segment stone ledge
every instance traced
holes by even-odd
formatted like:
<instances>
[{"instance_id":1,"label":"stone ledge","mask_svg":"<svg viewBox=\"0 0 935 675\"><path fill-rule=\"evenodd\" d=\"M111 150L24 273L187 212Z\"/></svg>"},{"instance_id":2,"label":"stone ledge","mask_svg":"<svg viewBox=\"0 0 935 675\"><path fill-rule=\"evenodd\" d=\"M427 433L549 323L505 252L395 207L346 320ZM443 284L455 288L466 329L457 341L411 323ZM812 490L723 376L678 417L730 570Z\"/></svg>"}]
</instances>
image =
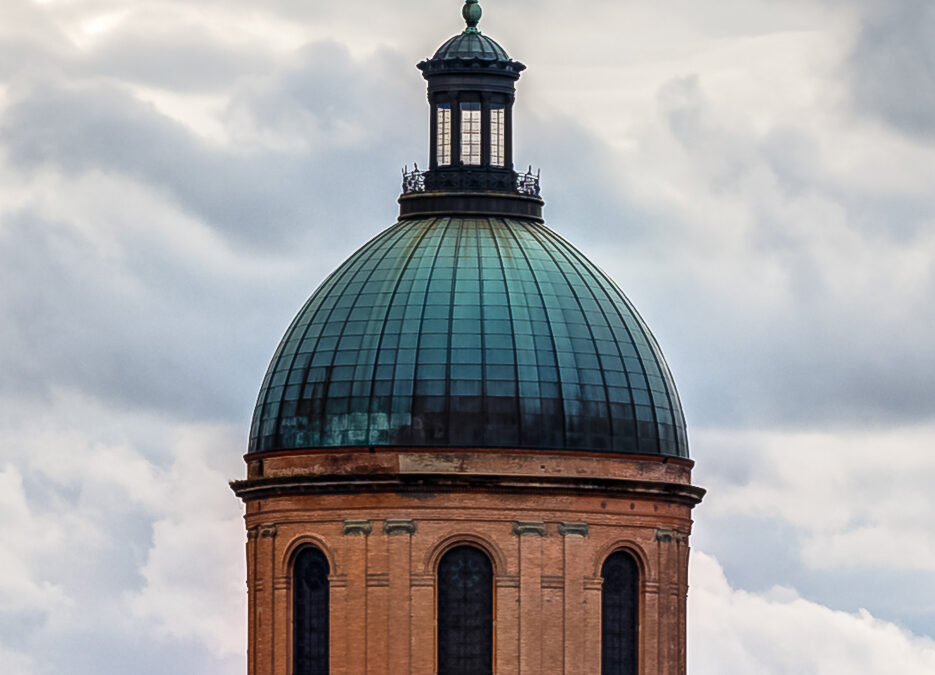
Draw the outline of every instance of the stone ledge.
<instances>
[{"instance_id":1,"label":"stone ledge","mask_svg":"<svg viewBox=\"0 0 935 675\"><path fill-rule=\"evenodd\" d=\"M689 484L629 479L546 475L542 476L416 473L376 473L369 475L299 475L232 481L231 488L237 496L246 501L270 497L299 494L342 494L368 492L424 493L428 491L437 492L460 492L479 490L489 493L519 494L530 493L540 494L549 493L567 495L598 494L617 497L652 497L691 506L697 505L703 498L706 490Z\"/></svg>"},{"instance_id":2,"label":"stone ledge","mask_svg":"<svg viewBox=\"0 0 935 675\"><path fill-rule=\"evenodd\" d=\"M343 534L346 536L369 536L372 531L372 522L368 520L345 520L343 524Z\"/></svg>"},{"instance_id":3,"label":"stone ledge","mask_svg":"<svg viewBox=\"0 0 935 675\"><path fill-rule=\"evenodd\" d=\"M384 522L383 531L387 536L394 536L406 534L412 535L416 533L417 529L416 521L410 519L388 519Z\"/></svg>"},{"instance_id":4,"label":"stone ledge","mask_svg":"<svg viewBox=\"0 0 935 675\"><path fill-rule=\"evenodd\" d=\"M558 528L559 534L563 536L572 536L589 537L589 527L587 523L559 523Z\"/></svg>"},{"instance_id":5,"label":"stone ledge","mask_svg":"<svg viewBox=\"0 0 935 675\"><path fill-rule=\"evenodd\" d=\"M533 536L544 537L547 535L547 531L545 523L541 522L514 522L512 531L514 535L522 537L525 536Z\"/></svg>"}]
</instances>

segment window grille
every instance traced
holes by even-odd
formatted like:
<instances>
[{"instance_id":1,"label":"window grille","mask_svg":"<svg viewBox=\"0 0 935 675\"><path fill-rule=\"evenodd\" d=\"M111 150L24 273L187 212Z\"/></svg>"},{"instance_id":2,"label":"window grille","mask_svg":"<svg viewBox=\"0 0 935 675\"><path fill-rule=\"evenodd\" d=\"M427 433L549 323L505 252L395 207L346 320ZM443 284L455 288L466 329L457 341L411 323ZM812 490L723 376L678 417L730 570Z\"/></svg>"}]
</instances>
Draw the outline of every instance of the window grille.
<instances>
[{"instance_id":1,"label":"window grille","mask_svg":"<svg viewBox=\"0 0 935 675\"><path fill-rule=\"evenodd\" d=\"M505 108L501 106L496 106L491 108L491 143L490 164L495 167L503 167L505 162Z\"/></svg>"},{"instance_id":2,"label":"window grille","mask_svg":"<svg viewBox=\"0 0 935 675\"><path fill-rule=\"evenodd\" d=\"M602 589L602 675L637 675L638 659L638 638L639 574L637 563L631 555L620 550L607 558L602 569L603 584Z\"/></svg>"},{"instance_id":3,"label":"window grille","mask_svg":"<svg viewBox=\"0 0 935 675\"><path fill-rule=\"evenodd\" d=\"M293 589L294 675L329 675L329 565L323 553L315 548L306 548L297 556L294 567Z\"/></svg>"},{"instance_id":4,"label":"window grille","mask_svg":"<svg viewBox=\"0 0 935 675\"><path fill-rule=\"evenodd\" d=\"M464 546L452 550L443 557L439 565L437 580L438 612L437 620L438 640L438 675L481 675L492 673L493 603L493 581L492 566L486 554L476 548Z\"/></svg>"},{"instance_id":5,"label":"window grille","mask_svg":"<svg viewBox=\"0 0 935 675\"><path fill-rule=\"evenodd\" d=\"M482 116L480 103L469 103L461 103L461 160L466 165L481 165L481 146L482 142L481 129Z\"/></svg>"},{"instance_id":6,"label":"window grille","mask_svg":"<svg viewBox=\"0 0 935 675\"><path fill-rule=\"evenodd\" d=\"M451 163L451 127L452 123L451 118L451 109L450 104L440 104L437 108L437 164L440 166L449 166Z\"/></svg>"}]
</instances>

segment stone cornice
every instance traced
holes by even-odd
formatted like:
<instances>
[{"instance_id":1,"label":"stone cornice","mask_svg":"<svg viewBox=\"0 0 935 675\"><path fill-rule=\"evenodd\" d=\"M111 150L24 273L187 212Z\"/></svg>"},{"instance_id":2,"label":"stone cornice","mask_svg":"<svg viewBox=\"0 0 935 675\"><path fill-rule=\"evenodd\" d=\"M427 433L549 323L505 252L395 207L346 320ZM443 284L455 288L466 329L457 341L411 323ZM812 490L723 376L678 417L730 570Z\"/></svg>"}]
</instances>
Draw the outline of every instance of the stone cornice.
<instances>
[{"instance_id":1,"label":"stone cornice","mask_svg":"<svg viewBox=\"0 0 935 675\"><path fill-rule=\"evenodd\" d=\"M705 493L705 489L686 484L618 478L605 478L566 476L542 476L420 473L400 474L343 475L295 475L232 481L230 485L235 494L245 501L286 495L305 494L343 494L367 492L386 492L407 493L480 491L490 493L535 494L598 494L619 497L634 496L651 497L690 506L700 503Z\"/></svg>"}]
</instances>

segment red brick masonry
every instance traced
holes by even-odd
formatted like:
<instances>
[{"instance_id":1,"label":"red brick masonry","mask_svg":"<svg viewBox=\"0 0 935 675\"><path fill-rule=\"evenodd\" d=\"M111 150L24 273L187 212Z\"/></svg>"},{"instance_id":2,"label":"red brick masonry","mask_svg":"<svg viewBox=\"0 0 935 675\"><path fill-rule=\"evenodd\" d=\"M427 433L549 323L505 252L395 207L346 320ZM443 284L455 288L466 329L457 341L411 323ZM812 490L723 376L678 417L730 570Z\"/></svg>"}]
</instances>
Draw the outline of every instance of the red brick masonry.
<instances>
[{"instance_id":1,"label":"red brick masonry","mask_svg":"<svg viewBox=\"0 0 935 675\"><path fill-rule=\"evenodd\" d=\"M231 484L246 505L249 612L248 675L292 675L291 562L301 546L312 544L323 550L331 566L331 673L338 674L432 675L435 671L435 571L439 558L451 547L468 542L487 551L495 576L495 672L499 674L559 674L596 675L600 673L601 567L608 554L625 548L640 564L640 675L683 675L686 671L685 645L687 576L691 511L705 492L691 485L691 461L668 458L518 451L368 450L355 451L294 451L247 456L248 478Z\"/></svg>"}]
</instances>

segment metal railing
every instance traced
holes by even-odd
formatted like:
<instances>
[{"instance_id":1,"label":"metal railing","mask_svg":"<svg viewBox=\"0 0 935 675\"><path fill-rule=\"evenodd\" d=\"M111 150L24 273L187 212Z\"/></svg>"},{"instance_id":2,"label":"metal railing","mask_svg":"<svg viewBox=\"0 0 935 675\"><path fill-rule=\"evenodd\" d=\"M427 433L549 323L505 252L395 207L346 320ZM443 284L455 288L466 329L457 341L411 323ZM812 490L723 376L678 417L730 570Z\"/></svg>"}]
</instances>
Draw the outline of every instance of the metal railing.
<instances>
[{"instance_id":1,"label":"metal railing","mask_svg":"<svg viewBox=\"0 0 935 675\"><path fill-rule=\"evenodd\" d=\"M533 174L531 164L525 174L515 173L516 189L519 194L528 195L538 197L540 196L540 187L541 169Z\"/></svg>"},{"instance_id":2,"label":"metal railing","mask_svg":"<svg viewBox=\"0 0 935 675\"><path fill-rule=\"evenodd\" d=\"M500 183L501 179L495 177L495 173L479 172L477 174L458 177L449 176L449 180L443 189L456 189L462 188L500 191L509 191L509 183ZM512 187L517 194L536 197L540 197L541 185L540 187L541 170L533 171L531 165L525 173L513 172L513 178ZM402 191L404 195L423 193L427 190L426 179L430 172L421 170L415 163L411 171L407 164L402 170ZM433 181L433 190L439 189L437 183Z\"/></svg>"},{"instance_id":3,"label":"metal railing","mask_svg":"<svg viewBox=\"0 0 935 675\"><path fill-rule=\"evenodd\" d=\"M407 165L403 168L402 173L403 177L402 186L403 194L407 195L415 193L425 192L425 172L421 171L415 163L414 168L410 172Z\"/></svg>"}]
</instances>

